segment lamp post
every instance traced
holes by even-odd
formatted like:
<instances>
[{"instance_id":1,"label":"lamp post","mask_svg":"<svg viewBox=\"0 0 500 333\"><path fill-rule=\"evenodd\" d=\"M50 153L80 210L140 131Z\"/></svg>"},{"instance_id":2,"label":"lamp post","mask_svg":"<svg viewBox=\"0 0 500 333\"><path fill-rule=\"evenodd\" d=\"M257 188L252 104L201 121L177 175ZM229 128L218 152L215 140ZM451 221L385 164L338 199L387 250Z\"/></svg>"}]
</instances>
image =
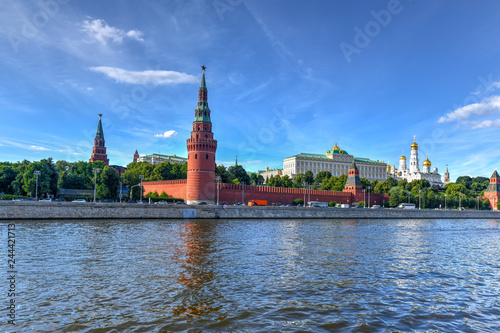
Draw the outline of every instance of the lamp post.
<instances>
[{"instance_id":1,"label":"lamp post","mask_svg":"<svg viewBox=\"0 0 500 333\"><path fill-rule=\"evenodd\" d=\"M478 196L476 197L477 201L477 210L479 210L479 198L481 197Z\"/></svg>"},{"instance_id":2,"label":"lamp post","mask_svg":"<svg viewBox=\"0 0 500 333\"><path fill-rule=\"evenodd\" d=\"M306 182L305 182L301 185L303 185L304 201L303 206L306 207Z\"/></svg>"},{"instance_id":3,"label":"lamp post","mask_svg":"<svg viewBox=\"0 0 500 333\"><path fill-rule=\"evenodd\" d=\"M98 172L99 174L100 170L99 168L93 168L92 170L94 173L94 197L93 201L95 204L96 200L96 176Z\"/></svg>"},{"instance_id":4,"label":"lamp post","mask_svg":"<svg viewBox=\"0 0 500 333\"><path fill-rule=\"evenodd\" d=\"M245 182L242 182L242 202L244 206L245 200L244 202L245 187Z\"/></svg>"},{"instance_id":5,"label":"lamp post","mask_svg":"<svg viewBox=\"0 0 500 333\"><path fill-rule=\"evenodd\" d=\"M120 202L122 202L122 186L123 186L121 181L119 182L120 186L120 195L119 193Z\"/></svg>"},{"instance_id":6,"label":"lamp post","mask_svg":"<svg viewBox=\"0 0 500 333\"><path fill-rule=\"evenodd\" d=\"M410 199L411 193L412 192L408 191L408 204L410 204Z\"/></svg>"},{"instance_id":7,"label":"lamp post","mask_svg":"<svg viewBox=\"0 0 500 333\"><path fill-rule=\"evenodd\" d=\"M447 210L447 203L446 198L447 200L447 194L444 194L445 200L445 210Z\"/></svg>"},{"instance_id":8,"label":"lamp post","mask_svg":"<svg viewBox=\"0 0 500 333\"><path fill-rule=\"evenodd\" d=\"M42 175L41 174L41 172L39 171L34 171L34 173L33 173L36 177L36 201L38 201L38 176Z\"/></svg>"},{"instance_id":9,"label":"lamp post","mask_svg":"<svg viewBox=\"0 0 500 333\"><path fill-rule=\"evenodd\" d=\"M422 190L421 189L417 192L419 192L419 209L421 209L421 194Z\"/></svg>"},{"instance_id":10,"label":"lamp post","mask_svg":"<svg viewBox=\"0 0 500 333\"><path fill-rule=\"evenodd\" d=\"M132 200L133 196L133 188L141 185L138 184L136 185L134 185L130 187L130 200Z\"/></svg>"},{"instance_id":11,"label":"lamp post","mask_svg":"<svg viewBox=\"0 0 500 333\"><path fill-rule=\"evenodd\" d=\"M221 177L219 176L216 177L217 187L217 205L219 205L219 191L221 179Z\"/></svg>"},{"instance_id":12,"label":"lamp post","mask_svg":"<svg viewBox=\"0 0 500 333\"><path fill-rule=\"evenodd\" d=\"M459 192L458 194L459 196L459 210L461 210L461 199L462 193Z\"/></svg>"},{"instance_id":13,"label":"lamp post","mask_svg":"<svg viewBox=\"0 0 500 333\"><path fill-rule=\"evenodd\" d=\"M363 189L363 197L364 195L363 200L364 204L364 208L366 208L366 189Z\"/></svg>"},{"instance_id":14,"label":"lamp post","mask_svg":"<svg viewBox=\"0 0 500 333\"><path fill-rule=\"evenodd\" d=\"M140 203L142 203L143 195L143 190L142 183L144 179L144 175L139 175L139 178L141 182L140 185Z\"/></svg>"},{"instance_id":15,"label":"lamp post","mask_svg":"<svg viewBox=\"0 0 500 333\"><path fill-rule=\"evenodd\" d=\"M368 208L370 208L370 194L371 186L369 186L367 187L368 191Z\"/></svg>"}]
</instances>

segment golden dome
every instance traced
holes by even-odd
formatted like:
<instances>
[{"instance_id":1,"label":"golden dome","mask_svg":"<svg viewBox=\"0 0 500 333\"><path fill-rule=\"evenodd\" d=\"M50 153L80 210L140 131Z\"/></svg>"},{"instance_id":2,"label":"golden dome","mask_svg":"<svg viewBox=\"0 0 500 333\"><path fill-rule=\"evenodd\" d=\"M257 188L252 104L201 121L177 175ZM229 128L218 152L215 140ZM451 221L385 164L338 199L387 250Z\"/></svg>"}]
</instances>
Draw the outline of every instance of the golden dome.
<instances>
[{"instance_id":1,"label":"golden dome","mask_svg":"<svg viewBox=\"0 0 500 333\"><path fill-rule=\"evenodd\" d=\"M406 160L406 158L403 154L400 158L400 160Z\"/></svg>"},{"instance_id":2,"label":"golden dome","mask_svg":"<svg viewBox=\"0 0 500 333\"><path fill-rule=\"evenodd\" d=\"M340 150L340 148L338 147L336 142L335 141L335 146L331 149L334 150Z\"/></svg>"},{"instance_id":3,"label":"golden dome","mask_svg":"<svg viewBox=\"0 0 500 333\"><path fill-rule=\"evenodd\" d=\"M423 161L423 166L429 166L430 167L431 166L431 162L429 161L428 156L424 162Z\"/></svg>"},{"instance_id":4,"label":"golden dome","mask_svg":"<svg viewBox=\"0 0 500 333\"><path fill-rule=\"evenodd\" d=\"M388 163L387 165L387 172L389 175L391 168L391 167Z\"/></svg>"},{"instance_id":5,"label":"golden dome","mask_svg":"<svg viewBox=\"0 0 500 333\"><path fill-rule=\"evenodd\" d=\"M414 137L414 141L411 146L412 151L413 150L417 150L418 149L418 145L415 141L415 135Z\"/></svg>"}]
</instances>

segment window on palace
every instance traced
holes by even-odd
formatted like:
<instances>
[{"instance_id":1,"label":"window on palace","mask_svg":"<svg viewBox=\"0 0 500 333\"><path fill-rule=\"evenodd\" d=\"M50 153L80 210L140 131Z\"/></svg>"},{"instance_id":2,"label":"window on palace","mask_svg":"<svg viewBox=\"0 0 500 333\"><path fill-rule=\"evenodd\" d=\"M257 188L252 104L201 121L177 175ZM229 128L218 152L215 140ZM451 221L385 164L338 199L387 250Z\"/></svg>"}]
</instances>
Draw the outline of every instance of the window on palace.
<instances>
[{"instance_id":1,"label":"window on palace","mask_svg":"<svg viewBox=\"0 0 500 333\"><path fill-rule=\"evenodd\" d=\"M195 159L197 159L197 154L195 154Z\"/></svg>"},{"instance_id":2,"label":"window on palace","mask_svg":"<svg viewBox=\"0 0 500 333\"><path fill-rule=\"evenodd\" d=\"M206 154L206 158L208 161L208 154Z\"/></svg>"}]
</instances>

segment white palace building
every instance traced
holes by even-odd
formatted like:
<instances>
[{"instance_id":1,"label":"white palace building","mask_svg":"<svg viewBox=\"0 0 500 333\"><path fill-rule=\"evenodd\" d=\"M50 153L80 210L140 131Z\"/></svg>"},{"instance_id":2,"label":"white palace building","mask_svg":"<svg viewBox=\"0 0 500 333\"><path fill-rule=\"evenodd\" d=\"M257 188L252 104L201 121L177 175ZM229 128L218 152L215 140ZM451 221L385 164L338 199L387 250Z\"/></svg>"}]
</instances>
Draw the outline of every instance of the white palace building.
<instances>
[{"instance_id":1,"label":"white palace building","mask_svg":"<svg viewBox=\"0 0 500 333\"><path fill-rule=\"evenodd\" d=\"M324 154L301 153L284 159L282 175L287 175L291 178L300 173L304 174L308 171L311 171L315 177L320 171L327 171L336 177L347 174L354 160L360 172L359 178L365 178L370 181L376 180L383 181L387 179L387 164L382 161L375 160L371 160L367 158L359 158L349 154L344 150L340 149L335 142L335 146Z\"/></svg>"},{"instance_id":2,"label":"white palace building","mask_svg":"<svg viewBox=\"0 0 500 333\"><path fill-rule=\"evenodd\" d=\"M399 167L397 170L393 164L393 168L387 165L387 173L389 176L398 180L405 179L410 182L423 179L428 180L433 188L441 189L445 188L445 184L449 182L448 166L444 175L445 180L444 184L436 166L431 173L431 163L427 157L423 164L423 171L420 171L418 153L418 145L415 141L415 136L414 141L411 146L410 166L408 170L407 165L407 159L403 154L400 158L399 163Z\"/></svg>"}]
</instances>

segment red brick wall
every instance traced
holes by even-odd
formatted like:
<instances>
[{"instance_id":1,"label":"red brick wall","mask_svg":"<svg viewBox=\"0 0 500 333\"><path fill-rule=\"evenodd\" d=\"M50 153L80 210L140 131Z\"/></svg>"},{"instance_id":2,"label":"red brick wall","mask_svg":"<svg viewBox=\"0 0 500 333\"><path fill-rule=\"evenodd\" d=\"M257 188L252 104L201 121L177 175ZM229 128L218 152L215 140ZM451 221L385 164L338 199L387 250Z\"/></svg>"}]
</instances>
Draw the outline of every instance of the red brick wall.
<instances>
[{"instance_id":1,"label":"red brick wall","mask_svg":"<svg viewBox=\"0 0 500 333\"><path fill-rule=\"evenodd\" d=\"M246 203L252 200L267 200L269 205L273 203L278 204L291 204L293 200L298 198L304 199L304 189L280 188L261 186L245 186L245 192L244 199ZM306 190L306 201L314 201L327 202L334 201L338 203L345 203L352 204L353 200L356 203L363 200L363 193L358 192L355 196L348 192L329 191L321 190ZM163 191L173 197L186 199L186 180L174 180L170 181L161 181L143 182L144 193L156 192L160 195ZM243 186L232 184L220 184L219 197L219 202L222 203L232 204L242 202L242 198ZM384 202L388 202L389 198L387 194L378 194L370 193L370 205L378 205L382 206ZM217 193L215 189L214 197L216 202ZM366 201L368 201L368 195L366 195Z\"/></svg>"},{"instance_id":2,"label":"red brick wall","mask_svg":"<svg viewBox=\"0 0 500 333\"><path fill-rule=\"evenodd\" d=\"M157 192L159 196L164 191L168 196L172 197L186 199L186 186L187 180L183 179L181 180L157 181L153 181L143 182L144 195L150 192Z\"/></svg>"}]
</instances>

